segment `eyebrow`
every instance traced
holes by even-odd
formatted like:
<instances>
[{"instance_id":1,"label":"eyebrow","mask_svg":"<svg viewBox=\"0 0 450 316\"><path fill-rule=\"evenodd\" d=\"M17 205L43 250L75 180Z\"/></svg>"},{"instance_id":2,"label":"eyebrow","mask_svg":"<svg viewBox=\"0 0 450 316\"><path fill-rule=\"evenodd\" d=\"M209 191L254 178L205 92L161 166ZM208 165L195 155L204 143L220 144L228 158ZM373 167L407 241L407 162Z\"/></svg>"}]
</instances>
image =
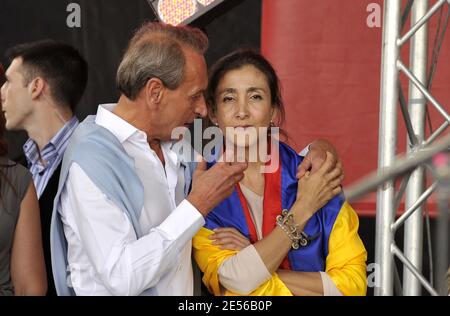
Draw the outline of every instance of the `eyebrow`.
<instances>
[{"instance_id":1,"label":"eyebrow","mask_svg":"<svg viewBox=\"0 0 450 316\"><path fill-rule=\"evenodd\" d=\"M219 92L219 94L228 93L235 93L238 91L234 88L226 88ZM247 92L251 92L260 91L266 92L267 91L263 88L259 87L251 87L247 89Z\"/></svg>"},{"instance_id":2,"label":"eyebrow","mask_svg":"<svg viewBox=\"0 0 450 316\"><path fill-rule=\"evenodd\" d=\"M196 97L202 95L204 95L206 91L207 90L203 89L198 91L197 91L190 96L191 97Z\"/></svg>"},{"instance_id":3,"label":"eyebrow","mask_svg":"<svg viewBox=\"0 0 450 316\"><path fill-rule=\"evenodd\" d=\"M267 91L263 88L259 87L250 87L250 88L246 90L249 92L261 91L265 92Z\"/></svg>"}]
</instances>

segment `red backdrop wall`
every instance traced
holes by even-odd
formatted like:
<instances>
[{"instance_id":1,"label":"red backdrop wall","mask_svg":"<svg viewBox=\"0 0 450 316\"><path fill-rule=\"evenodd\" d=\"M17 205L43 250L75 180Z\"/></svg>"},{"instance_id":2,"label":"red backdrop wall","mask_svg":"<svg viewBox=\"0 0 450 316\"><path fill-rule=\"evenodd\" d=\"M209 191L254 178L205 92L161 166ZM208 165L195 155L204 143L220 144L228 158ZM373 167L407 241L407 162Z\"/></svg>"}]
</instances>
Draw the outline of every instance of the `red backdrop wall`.
<instances>
[{"instance_id":1,"label":"red backdrop wall","mask_svg":"<svg viewBox=\"0 0 450 316\"><path fill-rule=\"evenodd\" d=\"M377 167L378 147L380 76L382 27L370 28L367 24L367 19L370 14L367 10L369 4L379 4L383 13L382 0L322 0L318 1L302 0L263 0L262 29L262 52L274 65L282 82L287 118L285 126L290 137L290 142L296 149L300 149L313 140L319 138L325 138L335 144L343 160L346 177L344 185L351 183ZM450 97L450 30L448 30L441 50L439 62L432 90L433 94L449 111ZM375 206L375 194L369 194L353 206L362 214L373 214ZM406 135L404 125L399 111L399 152L405 152ZM433 128L435 129L443 123L444 119L430 106ZM431 20L429 32L430 41L434 41L438 15ZM409 65L409 49L407 45L402 51L402 60ZM407 84L403 85L407 96Z\"/></svg>"}]
</instances>

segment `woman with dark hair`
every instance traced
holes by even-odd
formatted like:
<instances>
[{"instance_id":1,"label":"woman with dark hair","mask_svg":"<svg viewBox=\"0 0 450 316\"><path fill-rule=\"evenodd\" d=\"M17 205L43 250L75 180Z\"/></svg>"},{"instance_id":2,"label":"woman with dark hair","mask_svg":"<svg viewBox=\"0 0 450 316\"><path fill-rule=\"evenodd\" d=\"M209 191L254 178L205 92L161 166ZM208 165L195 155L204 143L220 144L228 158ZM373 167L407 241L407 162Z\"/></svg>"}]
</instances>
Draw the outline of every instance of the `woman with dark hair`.
<instances>
[{"instance_id":1,"label":"woman with dark hair","mask_svg":"<svg viewBox=\"0 0 450 316\"><path fill-rule=\"evenodd\" d=\"M203 280L208 289L215 295L366 295L366 251L358 233L358 216L341 194L339 171L332 163L333 156L328 152L326 162L315 172L308 172L298 180L296 176L298 166L303 158L285 143L266 132L281 125L284 113L278 77L270 63L261 55L252 51L240 50L224 57L211 68L207 95L210 119L223 132L226 151L222 150L215 153L213 165L224 152L232 152L236 160L240 154L249 163L242 179L231 196L222 202L206 217L204 226L194 238L193 243L195 259L204 274ZM269 170L264 168L274 164L275 168ZM262 147L264 141L271 143ZM264 153L260 148L267 148Z\"/></svg>"},{"instance_id":2,"label":"woman with dark hair","mask_svg":"<svg viewBox=\"0 0 450 316\"><path fill-rule=\"evenodd\" d=\"M3 135L5 128L5 119L2 111L0 115L0 296L21 295L45 295L47 287L46 277L41 238L39 208L36 192L30 174L26 168L11 161L7 157L7 147ZM0 64L0 86L8 79L4 77L3 69Z\"/></svg>"}]
</instances>

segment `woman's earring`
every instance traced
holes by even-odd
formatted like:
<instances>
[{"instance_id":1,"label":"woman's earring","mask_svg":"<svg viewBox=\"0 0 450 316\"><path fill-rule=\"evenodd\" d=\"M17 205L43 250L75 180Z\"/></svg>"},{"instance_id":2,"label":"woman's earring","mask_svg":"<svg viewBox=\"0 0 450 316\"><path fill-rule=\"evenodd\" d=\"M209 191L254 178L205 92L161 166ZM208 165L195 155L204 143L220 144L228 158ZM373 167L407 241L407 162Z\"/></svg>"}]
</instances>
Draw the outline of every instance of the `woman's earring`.
<instances>
[{"instance_id":1,"label":"woman's earring","mask_svg":"<svg viewBox=\"0 0 450 316\"><path fill-rule=\"evenodd\" d=\"M275 125L273 121L270 122L270 127L274 127Z\"/></svg>"}]
</instances>

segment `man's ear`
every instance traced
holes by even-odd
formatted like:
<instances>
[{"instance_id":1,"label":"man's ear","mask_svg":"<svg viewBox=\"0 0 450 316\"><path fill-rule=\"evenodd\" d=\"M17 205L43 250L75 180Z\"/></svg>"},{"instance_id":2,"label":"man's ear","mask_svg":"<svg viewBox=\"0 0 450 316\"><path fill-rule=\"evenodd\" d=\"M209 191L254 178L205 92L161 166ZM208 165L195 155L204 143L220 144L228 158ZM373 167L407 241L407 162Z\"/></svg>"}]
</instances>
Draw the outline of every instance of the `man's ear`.
<instances>
[{"instance_id":1,"label":"man's ear","mask_svg":"<svg viewBox=\"0 0 450 316\"><path fill-rule=\"evenodd\" d=\"M145 86L145 96L148 103L149 104L160 104L164 94L166 88L161 80L157 78L152 78L147 81L147 82Z\"/></svg>"},{"instance_id":2,"label":"man's ear","mask_svg":"<svg viewBox=\"0 0 450 316\"><path fill-rule=\"evenodd\" d=\"M30 92L32 100L33 99L34 100L38 98L43 94L45 89L48 88L49 88L45 80L41 77L36 77L29 83L28 90Z\"/></svg>"}]
</instances>

